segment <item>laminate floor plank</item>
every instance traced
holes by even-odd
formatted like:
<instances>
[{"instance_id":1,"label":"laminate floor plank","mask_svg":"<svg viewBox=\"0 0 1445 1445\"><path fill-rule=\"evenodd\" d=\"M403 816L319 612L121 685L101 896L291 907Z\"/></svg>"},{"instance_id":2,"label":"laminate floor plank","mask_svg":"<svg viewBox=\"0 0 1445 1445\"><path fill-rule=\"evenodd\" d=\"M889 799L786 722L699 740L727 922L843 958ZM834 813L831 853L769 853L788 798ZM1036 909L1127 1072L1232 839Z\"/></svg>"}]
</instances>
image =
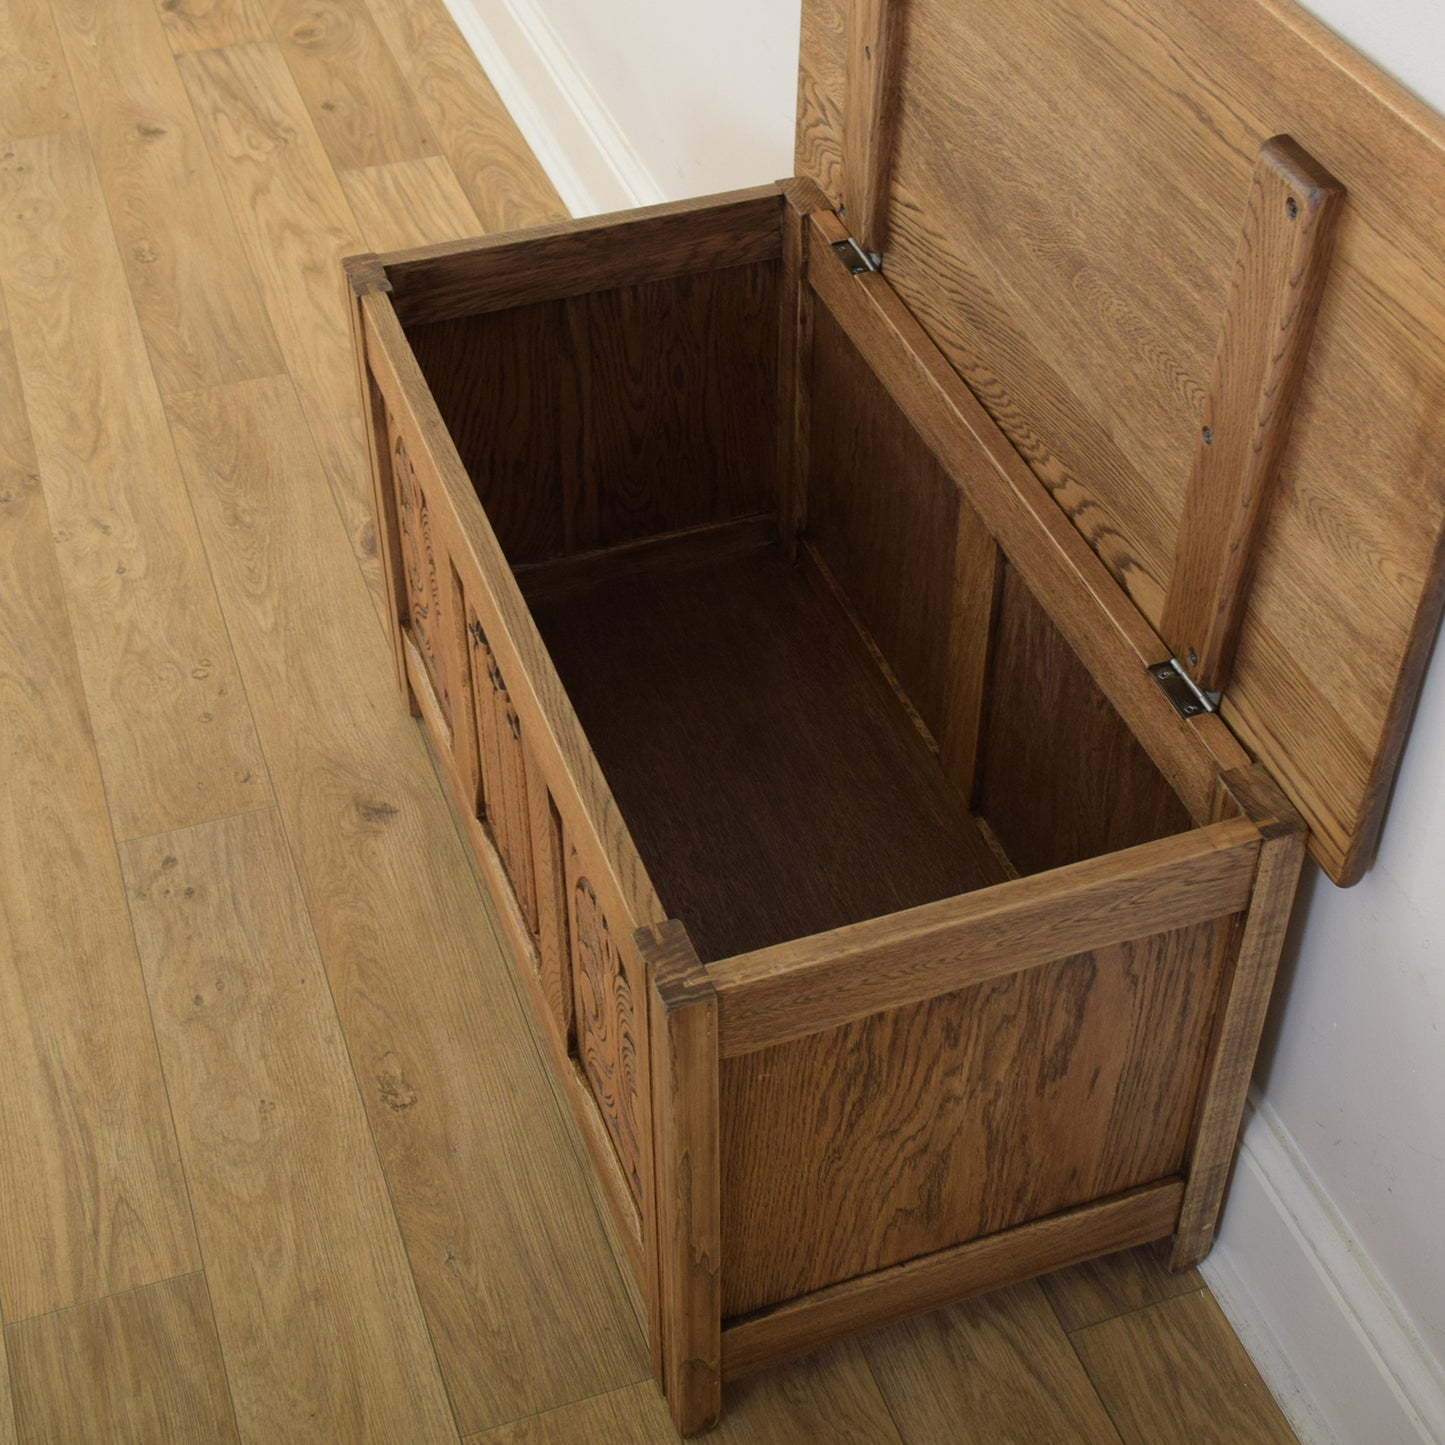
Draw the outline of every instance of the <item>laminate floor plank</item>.
<instances>
[{"instance_id":1,"label":"laminate floor plank","mask_svg":"<svg viewBox=\"0 0 1445 1445\"><path fill-rule=\"evenodd\" d=\"M368 0L369 8L486 233L506 231L566 218L569 213L441 0Z\"/></svg>"},{"instance_id":2,"label":"laminate floor plank","mask_svg":"<svg viewBox=\"0 0 1445 1445\"><path fill-rule=\"evenodd\" d=\"M1078 1331L1069 1338L1127 1445L1294 1445L1296 1438L1215 1301L1206 1291L1177 1298Z\"/></svg>"},{"instance_id":3,"label":"laminate floor plank","mask_svg":"<svg viewBox=\"0 0 1445 1445\"><path fill-rule=\"evenodd\" d=\"M338 172L338 178L371 248L379 253L482 235L483 228L444 156L433 157Z\"/></svg>"},{"instance_id":4,"label":"laminate floor plank","mask_svg":"<svg viewBox=\"0 0 1445 1445\"><path fill-rule=\"evenodd\" d=\"M367 167L439 154L440 148L363 0L260 0L329 156L338 169Z\"/></svg>"},{"instance_id":5,"label":"laminate floor plank","mask_svg":"<svg viewBox=\"0 0 1445 1445\"><path fill-rule=\"evenodd\" d=\"M52 7L72 74L125 272L161 391L166 394L280 372L284 365L155 8L144 0L52 0Z\"/></svg>"},{"instance_id":6,"label":"laminate floor plank","mask_svg":"<svg viewBox=\"0 0 1445 1445\"><path fill-rule=\"evenodd\" d=\"M172 50L177 54L257 41L270 41L273 37L260 0L155 0L157 10Z\"/></svg>"},{"instance_id":7,"label":"laminate floor plank","mask_svg":"<svg viewBox=\"0 0 1445 1445\"><path fill-rule=\"evenodd\" d=\"M1042 1278L1040 1282L1064 1331L1071 1332L1174 1297L1204 1289L1202 1276L1194 1268L1175 1275L1167 1267L1169 1240L1103 1257Z\"/></svg>"},{"instance_id":8,"label":"laminate floor plank","mask_svg":"<svg viewBox=\"0 0 1445 1445\"><path fill-rule=\"evenodd\" d=\"M346 256L370 250L350 209L277 45L257 43L183 55L177 61L228 197L347 532L378 607L383 597L373 517L369 467L340 263Z\"/></svg>"},{"instance_id":9,"label":"laminate floor plank","mask_svg":"<svg viewBox=\"0 0 1445 1445\"><path fill-rule=\"evenodd\" d=\"M198 1265L185 1189L135 952L86 702L67 618L64 592L8 335L0 334L0 585L0 980L0 1307L12 1322L191 1270Z\"/></svg>"},{"instance_id":10,"label":"laminate floor plank","mask_svg":"<svg viewBox=\"0 0 1445 1445\"><path fill-rule=\"evenodd\" d=\"M116 836L140 836L258 807L269 799L268 782L213 590L85 140L69 134L5 143L0 149L0 270L9 306L12 334Z\"/></svg>"},{"instance_id":11,"label":"laminate floor plank","mask_svg":"<svg viewBox=\"0 0 1445 1445\"><path fill-rule=\"evenodd\" d=\"M75 1445L79 1442L184 1445L227 1445L238 1438L203 1275L193 1273L11 1326L6 1333L12 1364L18 1433L23 1445Z\"/></svg>"},{"instance_id":12,"label":"laminate floor plank","mask_svg":"<svg viewBox=\"0 0 1445 1445\"><path fill-rule=\"evenodd\" d=\"M704 1438L712 1445L904 1445L858 1346L851 1343L725 1388L722 1422ZM664 1399L651 1380L469 1437L467 1445L627 1445L676 1445L677 1438Z\"/></svg>"},{"instance_id":13,"label":"laminate floor plank","mask_svg":"<svg viewBox=\"0 0 1445 1445\"><path fill-rule=\"evenodd\" d=\"M13 1399L3 1327L0 1327L0 1445L18 1445L13 1404Z\"/></svg>"},{"instance_id":14,"label":"laminate floor plank","mask_svg":"<svg viewBox=\"0 0 1445 1445\"><path fill-rule=\"evenodd\" d=\"M1051 1445L1119 1445L1119 1436L1037 1284L1027 1283L904 1322L862 1340L862 1348L893 1417L908 1445L1029 1445L1046 1440Z\"/></svg>"},{"instance_id":15,"label":"laminate floor plank","mask_svg":"<svg viewBox=\"0 0 1445 1445\"><path fill-rule=\"evenodd\" d=\"M39 0L0 0L0 142L80 129L82 124L79 106L49 6Z\"/></svg>"},{"instance_id":16,"label":"laminate floor plank","mask_svg":"<svg viewBox=\"0 0 1445 1445\"><path fill-rule=\"evenodd\" d=\"M410 1259L459 1424L465 1433L633 1382L648 1374L646 1354L623 1285L588 1197L582 1160L564 1121L416 724L396 693L389 643L367 618L362 587L327 502L298 408L283 382L248 382L171 401L174 430L277 787L278 800Z\"/></svg>"},{"instance_id":17,"label":"laminate floor plank","mask_svg":"<svg viewBox=\"0 0 1445 1445\"><path fill-rule=\"evenodd\" d=\"M455 1428L279 817L271 809L126 844L121 854L136 932L242 1438L250 1442L456 1441Z\"/></svg>"}]
</instances>

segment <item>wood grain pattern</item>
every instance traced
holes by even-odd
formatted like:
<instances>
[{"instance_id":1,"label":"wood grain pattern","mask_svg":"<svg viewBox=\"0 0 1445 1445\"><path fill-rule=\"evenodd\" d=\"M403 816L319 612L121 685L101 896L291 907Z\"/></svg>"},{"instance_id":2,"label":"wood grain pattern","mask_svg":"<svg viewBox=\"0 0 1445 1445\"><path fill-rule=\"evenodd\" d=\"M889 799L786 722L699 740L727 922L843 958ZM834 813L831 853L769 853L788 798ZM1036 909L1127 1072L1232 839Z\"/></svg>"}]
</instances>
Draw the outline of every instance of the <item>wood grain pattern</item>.
<instances>
[{"instance_id":1,"label":"wood grain pattern","mask_svg":"<svg viewBox=\"0 0 1445 1445\"><path fill-rule=\"evenodd\" d=\"M438 146L378 29L364 0L260 0L274 35L333 165L339 170L417 159L437 154Z\"/></svg>"},{"instance_id":2,"label":"wood grain pattern","mask_svg":"<svg viewBox=\"0 0 1445 1445\"><path fill-rule=\"evenodd\" d=\"M875 254L882 253L886 240L889 170L896 114L901 98L898 92L903 20L903 0L860 0L851 7L848 23L845 74L842 189L849 228L865 251Z\"/></svg>"},{"instance_id":3,"label":"wood grain pattern","mask_svg":"<svg viewBox=\"0 0 1445 1445\"><path fill-rule=\"evenodd\" d=\"M575 1010L571 969L571 947L563 833L560 816L530 747L524 753L534 876L536 880L538 969L552 1040L563 1045L560 1052L565 1054L575 1028Z\"/></svg>"},{"instance_id":4,"label":"wood grain pattern","mask_svg":"<svg viewBox=\"0 0 1445 1445\"><path fill-rule=\"evenodd\" d=\"M1001 979L1066 956L1232 914L1247 907L1261 844L1252 823L1236 820L1028 880L1014 880L965 896L945 899L722 960L709 971L719 995L723 1055L728 1058L941 994Z\"/></svg>"},{"instance_id":5,"label":"wood grain pattern","mask_svg":"<svg viewBox=\"0 0 1445 1445\"><path fill-rule=\"evenodd\" d=\"M258 381L172 401L172 424L277 786L277 798L432 1336L460 1427L469 1432L643 1377L646 1367L625 1293L594 1214L575 1205L587 1188L520 1008L460 840L452 828L421 738L401 708L384 704L391 687L391 658L380 630L355 624L367 612L362 585L325 492L295 397L285 383Z\"/></svg>"},{"instance_id":6,"label":"wood grain pattern","mask_svg":"<svg viewBox=\"0 0 1445 1445\"><path fill-rule=\"evenodd\" d=\"M769 511L777 505L773 420L776 397L776 266L768 264L737 267L413 328L408 338L463 461L511 562L522 563L624 543L659 533Z\"/></svg>"},{"instance_id":7,"label":"wood grain pattern","mask_svg":"<svg viewBox=\"0 0 1445 1445\"><path fill-rule=\"evenodd\" d=\"M1227 918L1084 953L724 1062L722 1078L725 1316L741 1313L1180 1173L1197 1100L1201 1064L1230 930Z\"/></svg>"},{"instance_id":8,"label":"wood grain pattern","mask_svg":"<svg viewBox=\"0 0 1445 1445\"><path fill-rule=\"evenodd\" d=\"M125 845L122 862L196 1220L205 1250L207 1277L241 1433L247 1440L455 1440L455 1428L367 1124L283 829L273 809Z\"/></svg>"},{"instance_id":9,"label":"wood grain pattern","mask_svg":"<svg viewBox=\"0 0 1445 1445\"><path fill-rule=\"evenodd\" d=\"M673 1420L681 1435L695 1434L716 1424L721 1407L721 1274L719 1119L716 995L681 923L671 919L635 935L651 990L649 1025L653 1082L662 1379Z\"/></svg>"},{"instance_id":10,"label":"wood grain pattern","mask_svg":"<svg viewBox=\"0 0 1445 1445\"><path fill-rule=\"evenodd\" d=\"M573 853L568 872L577 1055L585 1071L638 1209L643 1206L642 1153L639 1142L639 1048L646 1047L645 1011L640 1018L634 996L644 985L643 978L632 979L590 882L579 870L580 860Z\"/></svg>"},{"instance_id":11,"label":"wood grain pattern","mask_svg":"<svg viewBox=\"0 0 1445 1445\"><path fill-rule=\"evenodd\" d=\"M1117 851L1185 830L1190 816L1077 655L1012 566L1004 566L994 638L977 805L1021 873L1028 874Z\"/></svg>"},{"instance_id":12,"label":"wood grain pattern","mask_svg":"<svg viewBox=\"0 0 1445 1445\"><path fill-rule=\"evenodd\" d=\"M858 1347L847 1345L805 1361L788 1371L760 1377L728 1390L726 1415L707 1438L718 1445L902 1445L902 1441ZM582 1441L606 1441L608 1445L675 1445L677 1433L662 1396L651 1381L514 1423L469 1440L466 1445L576 1445Z\"/></svg>"},{"instance_id":13,"label":"wood grain pattern","mask_svg":"<svg viewBox=\"0 0 1445 1445\"><path fill-rule=\"evenodd\" d=\"M1223 693L1231 677L1240 629L1245 621L1259 548L1273 503L1280 459L1287 444L1345 198L1342 187L1290 137L1279 136L1262 146L1252 183L1210 387L1184 503L1169 590L1160 621L1161 634L1196 684L1207 693Z\"/></svg>"},{"instance_id":14,"label":"wood grain pattern","mask_svg":"<svg viewBox=\"0 0 1445 1445\"><path fill-rule=\"evenodd\" d=\"M426 323L699 274L709 270L778 259L781 253L781 195L777 184L600 216L562 221L476 242L437 245L386 260L396 314L407 330Z\"/></svg>"},{"instance_id":15,"label":"wood grain pattern","mask_svg":"<svg viewBox=\"0 0 1445 1445\"><path fill-rule=\"evenodd\" d=\"M172 49L176 54L259 41L270 41L273 37L266 19L260 0L156 0L156 7Z\"/></svg>"},{"instance_id":16,"label":"wood grain pattern","mask_svg":"<svg viewBox=\"0 0 1445 1445\"><path fill-rule=\"evenodd\" d=\"M114 4L101 0L56 0L53 8L71 71L75 77L91 148L132 297L163 395L231 381L277 374L283 367L273 333L155 9L149 4Z\"/></svg>"},{"instance_id":17,"label":"wood grain pattern","mask_svg":"<svg viewBox=\"0 0 1445 1445\"><path fill-rule=\"evenodd\" d=\"M0 1445L18 1445L14 1412L12 1401L12 1391L3 1328L0 1328Z\"/></svg>"},{"instance_id":18,"label":"wood grain pattern","mask_svg":"<svg viewBox=\"0 0 1445 1445\"><path fill-rule=\"evenodd\" d=\"M339 180L354 213L372 248L378 252L403 249L482 233L483 228L446 159L437 155L423 158L337 172Z\"/></svg>"},{"instance_id":19,"label":"wood grain pattern","mask_svg":"<svg viewBox=\"0 0 1445 1445\"><path fill-rule=\"evenodd\" d=\"M723 1333L724 1379L731 1381L855 1334L893 1324L908 1317L1112 1250L1143 1243L1168 1231L1177 1215L1183 1185L1172 1179L865 1275L727 1323Z\"/></svg>"},{"instance_id":20,"label":"wood grain pattern","mask_svg":"<svg viewBox=\"0 0 1445 1445\"><path fill-rule=\"evenodd\" d=\"M16 1418L21 1439L39 1445L66 1445L79 1440L163 1440L181 1445L234 1445L239 1439L204 1278L196 1272L12 1326L6 1331L14 1382Z\"/></svg>"},{"instance_id":21,"label":"wood grain pattern","mask_svg":"<svg viewBox=\"0 0 1445 1445\"><path fill-rule=\"evenodd\" d=\"M0 567L9 581L0 591L0 795L0 1035L0 1212L0 1307L11 1322L194 1269L198 1263L180 1166L136 961L86 701L66 614L66 601L8 336L0 333Z\"/></svg>"},{"instance_id":22,"label":"wood grain pattern","mask_svg":"<svg viewBox=\"0 0 1445 1445\"><path fill-rule=\"evenodd\" d=\"M0 264L55 543L116 833L124 839L263 805L270 797L265 768L165 427L166 423L82 136L66 135L8 144L0 161ZM149 478L144 488L127 484L136 473Z\"/></svg>"},{"instance_id":23,"label":"wood grain pattern","mask_svg":"<svg viewBox=\"0 0 1445 1445\"><path fill-rule=\"evenodd\" d=\"M1175 1297L1203 1290L1206 1284L1196 1269L1174 1272L1168 1267L1169 1241L1161 1241L1131 1250L1106 1255L1042 1277L1040 1284L1062 1328L1069 1333Z\"/></svg>"},{"instance_id":24,"label":"wood grain pattern","mask_svg":"<svg viewBox=\"0 0 1445 1445\"><path fill-rule=\"evenodd\" d=\"M402 432L388 412L385 432L390 441L389 472L395 486L396 511L402 569L405 582L402 617L405 635L414 643L424 663L427 675L442 712L445 733L450 736L454 723L453 679L450 652L446 645L448 618L444 613L442 569L449 565L434 536L431 506Z\"/></svg>"},{"instance_id":25,"label":"wood grain pattern","mask_svg":"<svg viewBox=\"0 0 1445 1445\"><path fill-rule=\"evenodd\" d=\"M1125 1445L1190 1445L1200 1442L1246 1440L1264 1445L1294 1445L1295 1436L1209 1293L1200 1291L1074 1333L1072 1343L1105 1403Z\"/></svg>"},{"instance_id":26,"label":"wood grain pattern","mask_svg":"<svg viewBox=\"0 0 1445 1445\"><path fill-rule=\"evenodd\" d=\"M1306 826L1268 774L1259 766L1225 775L1224 787L1264 835L1249 910L1244 918L1229 970L1205 1074L1200 1111L1191 1148L1188 1183L1170 1265L1178 1270L1194 1266L1208 1253L1234 1153L1249 1086L1304 857Z\"/></svg>"},{"instance_id":27,"label":"wood grain pattern","mask_svg":"<svg viewBox=\"0 0 1445 1445\"><path fill-rule=\"evenodd\" d=\"M686 923L699 954L708 961L968 890L984 882L963 839L971 825L902 708L873 678L834 610L775 549L692 571L639 575L533 604L534 616L665 905Z\"/></svg>"},{"instance_id":28,"label":"wood grain pattern","mask_svg":"<svg viewBox=\"0 0 1445 1445\"><path fill-rule=\"evenodd\" d=\"M958 553L984 529L946 471L928 449L827 308L820 307L813 327L807 535L844 589L935 738L941 738L951 725L948 701L953 684L954 641L949 634L954 611L967 605L959 593ZM987 656L987 631L969 641L974 651ZM821 255L813 265L837 264L830 255ZM978 582L992 591L992 579L979 577Z\"/></svg>"},{"instance_id":29,"label":"wood grain pattern","mask_svg":"<svg viewBox=\"0 0 1445 1445\"><path fill-rule=\"evenodd\" d=\"M383 598L360 404L355 378L349 324L339 279L341 259L367 248L277 46L254 44L179 56L177 62L263 296L288 370L294 381L329 485L376 600Z\"/></svg>"},{"instance_id":30,"label":"wood grain pattern","mask_svg":"<svg viewBox=\"0 0 1445 1445\"><path fill-rule=\"evenodd\" d=\"M567 211L441 0L368 0L368 7L480 223L480 231L499 232L565 218Z\"/></svg>"},{"instance_id":31,"label":"wood grain pattern","mask_svg":"<svg viewBox=\"0 0 1445 1445\"><path fill-rule=\"evenodd\" d=\"M524 597L530 602L590 588L617 577L655 571L686 571L703 563L745 557L762 551L777 539L778 524L775 515L765 514L719 523L710 523L658 534L615 546L515 566L512 570Z\"/></svg>"},{"instance_id":32,"label":"wood grain pattern","mask_svg":"<svg viewBox=\"0 0 1445 1445\"><path fill-rule=\"evenodd\" d=\"M82 123L77 99L49 6L36 4L31 0L0 0L0 141L81 129Z\"/></svg>"},{"instance_id":33,"label":"wood grain pattern","mask_svg":"<svg viewBox=\"0 0 1445 1445\"><path fill-rule=\"evenodd\" d=\"M1209 819L1218 771L1245 763L1245 755L1218 717L1208 716L1184 726L1145 671L1158 648L1157 638L1101 562L1073 528L968 387L958 377L887 282L877 273L851 278L840 265L811 267L809 281L875 370L931 451L937 456L1101 688L1197 822ZM819 241L835 240L842 228L826 211L808 218Z\"/></svg>"},{"instance_id":34,"label":"wood grain pattern","mask_svg":"<svg viewBox=\"0 0 1445 1445\"><path fill-rule=\"evenodd\" d=\"M948 1440L959 1445L994 1445L1000 1441L1043 1441L1081 1445L1117 1445L1118 1434L1037 1284L1028 1283L904 1323L862 1341L861 1348L905 1440Z\"/></svg>"},{"instance_id":35,"label":"wood grain pattern","mask_svg":"<svg viewBox=\"0 0 1445 1445\"><path fill-rule=\"evenodd\" d=\"M510 682L512 699L554 792L554 798L575 843L589 854L600 896L634 925L665 917L619 811L505 559L496 536L427 389L426 382L386 297L371 294L360 297L368 357L388 400L402 415L417 456L424 455L448 503L437 512L447 531L446 544L455 565L465 575L468 593Z\"/></svg>"},{"instance_id":36,"label":"wood grain pattern","mask_svg":"<svg viewBox=\"0 0 1445 1445\"><path fill-rule=\"evenodd\" d=\"M1133 0L1078 12L1035 0L1006 13L922 0L910 7L905 51L892 176L888 278L1151 623L1158 624L1238 237L1239 209L1263 141L1287 132L1347 188L1350 198L1261 556L1224 718L1285 785L1312 828L1311 849L1338 882L1354 881L1367 865L1445 594L1445 475L1434 461L1445 448L1437 338L1445 317L1445 287L1435 262L1445 243L1445 123L1292 4ZM838 199L846 33L838 0L807 0L804 16L797 165Z\"/></svg>"}]
</instances>

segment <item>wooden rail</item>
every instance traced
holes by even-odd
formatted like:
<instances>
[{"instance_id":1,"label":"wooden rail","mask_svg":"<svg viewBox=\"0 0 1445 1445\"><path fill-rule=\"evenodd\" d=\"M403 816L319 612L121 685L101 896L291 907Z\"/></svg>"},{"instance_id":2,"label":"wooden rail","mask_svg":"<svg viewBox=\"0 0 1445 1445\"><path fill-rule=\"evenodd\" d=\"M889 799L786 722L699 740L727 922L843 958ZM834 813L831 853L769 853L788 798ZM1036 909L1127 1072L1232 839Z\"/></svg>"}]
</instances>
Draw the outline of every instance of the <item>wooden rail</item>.
<instances>
[{"instance_id":1,"label":"wooden rail","mask_svg":"<svg viewBox=\"0 0 1445 1445\"><path fill-rule=\"evenodd\" d=\"M721 1056L733 1057L1097 948L1240 912L1248 905L1260 844L1259 830L1248 819L1236 818L1132 849L715 963L708 970L718 997Z\"/></svg>"}]
</instances>

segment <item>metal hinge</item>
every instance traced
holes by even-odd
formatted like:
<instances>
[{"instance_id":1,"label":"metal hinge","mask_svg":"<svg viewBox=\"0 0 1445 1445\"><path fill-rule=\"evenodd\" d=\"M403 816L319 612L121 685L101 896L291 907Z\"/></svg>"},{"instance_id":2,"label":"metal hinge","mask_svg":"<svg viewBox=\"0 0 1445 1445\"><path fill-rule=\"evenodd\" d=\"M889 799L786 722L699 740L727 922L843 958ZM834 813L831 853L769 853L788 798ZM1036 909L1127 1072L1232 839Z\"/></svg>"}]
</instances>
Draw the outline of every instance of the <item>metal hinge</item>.
<instances>
[{"instance_id":1,"label":"metal hinge","mask_svg":"<svg viewBox=\"0 0 1445 1445\"><path fill-rule=\"evenodd\" d=\"M855 275L881 271L882 263L881 253L865 251L858 241L850 236L845 240L832 243L831 249L840 259L850 274Z\"/></svg>"},{"instance_id":2,"label":"metal hinge","mask_svg":"<svg viewBox=\"0 0 1445 1445\"><path fill-rule=\"evenodd\" d=\"M1222 693L1209 693L1202 690L1177 660L1171 659L1148 667L1148 672L1181 717L1187 719L1215 712L1222 697Z\"/></svg>"}]
</instances>

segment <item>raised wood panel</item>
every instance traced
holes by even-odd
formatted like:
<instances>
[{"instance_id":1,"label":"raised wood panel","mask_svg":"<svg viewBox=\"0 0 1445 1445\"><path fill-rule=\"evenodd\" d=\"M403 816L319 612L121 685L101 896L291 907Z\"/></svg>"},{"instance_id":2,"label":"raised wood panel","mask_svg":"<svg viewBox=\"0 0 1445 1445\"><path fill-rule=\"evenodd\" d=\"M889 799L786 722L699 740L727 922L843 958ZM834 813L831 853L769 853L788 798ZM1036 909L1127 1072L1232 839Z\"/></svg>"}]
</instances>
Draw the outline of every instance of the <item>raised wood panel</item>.
<instances>
[{"instance_id":1,"label":"raised wood panel","mask_svg":"<svg viewBox=\"0 0 1445 1445\"><path fill-rule=\"evenodd\" d=\"M1111 1250L1130 1247L1165 1236L1177 1219L1183 1184L1175 1177L853 1278L726 1322L723 1332L723 1370L728 1381L747 1376L850 1336L891 1325L930 1309L939 1309Z\"/></svg>"},{"instance_id":2,"label":"raised wood panel","mask_svg":"<svg viewBox=\"0 0 1445 1445\"><path fill-rule=\"evenodd\" d=\"M928 450L825 305L815 307L811 371L806 534L843 589L936 740L944 734L950 668L949 625L954 603L955 559L962 512L968 510L967 525L979 525L950 478ZM821 256L814 264L836 264L831 256Z\"/></svg>"},{"instance_id":3,"label":"raised wood panel","mask_svg":"<svg viewBox=\"0 0 1445 1445\"><path fill-rule=\"evenodd\" d=\"M75 1308L29 1320L6 1330L19 1436L28 1445L65 1445L78 1441L165 1441L180 1445L233 1445L240 1441L205 1280L200 1273L192 1273Z\"/></svg>"},{"instance_id":4,"label":"raised wood panel","mask_svg":"<svg viewBox=\"0 0 1445 1445\"><path fill-rule=\"evenodd\" d=\"M511 563L536 561L689 526L741 517L776 508L774 440L777 334L776 265L763 263L411 327L408 338L457 448Z\"/></svg>"},{"instance_id":5,"label":"raised wood panel","mask_svg":"<svg viewBox=\"0 0 1445 1445\"><path fill-rule=\"evenodd\" d=\"M445 557L439 564L428 499L409 452L405 434L388 413L386 434L390 440L390 470L396 487L398 525L405 582L405 625L424 661L448 729L454 726L452 683L448 668L449 654L445 644L447 621L443 611L443 594L439 566L447 566Z\"/></svg>"},{"instance_id":6,"label":"raised wood panel","mask_svg":"<svg viewBox=\"0 0 1445 1445\"><path fill-rule=\"evenodd\" d=\"M83 136L67 134L8 143L0 154L0 273L79 663L117 837L142 835L264 805L270 799L266 771L180 473L97 178Z\"/></svg>"},{"instance_id":7,"label":"raised wood panel","mask_svg":"<svg viewBox=\"0 0 1445 1445\"><path fill-rule=\"evenodd\" d=\"M94 160L131 295L163 395L243 379L277 374L284 368L270 323L156 11L151 3L114 4L104 0L57 0L52 7L78 93Z\"/></svg>"},{"instance_id":8,"label":"raised wood panel","mask_svg":"<svg viewBox=\"0 0 1445 1445\"><path fill-rule=\"evenodd\" d=\"M1184 1159L1228 928L1226 919L1067 958L1045 966L723 1063L722 1075L724 1314L730 1316L1177 1173Z\"/></svg>"},{"instance_id":9,"label":"raised wood panel","mask_svg":"<svg viewBox=\"0 0 1445 1445\"><path fill-rule=\"evenodd\" d=\"M8 336L0 332L0 575L0 805L0 1098L0 1311L13 1322L198 1268L185 1185L135 953L86 698L67 618L67 603Z\"/></svg>"},{"instance_id":10,"label":"raised wood panel","mask_svg":"<svg viewBox=\"0 0 1445 1445\"><path fill-rule=\"evenodd\" d=\"M569 304L570 322L586 357L583 385L587 409L585 468L589 491L583 505L598 518L594 545L611 546L658 532L777 508L775 425L777 398L778 267L774 262L723 269L574 299Z\"/></svg>"},{"instance_id":11,"label":"raised wood panel","mask_svg":"<svg viewBox=\"0 0 1445 1445\"><path fill-rule=\"evenodd\" d=\"M514 564L553 557L567 552L576 523L569 525L568 502L581 490L583 398L565 302L551 302L408 328L407 337L439 411L509 562Z\"/></svg>"},{"instance_id":12,"label":"raised wood panel","mask_svg":"<svg viewBox=\"0 0 1445 1445\"><path fill-rule=\"evenodd\" d=\"M623 818L578 723L574 709L512 576L500 545L428 390L427 385L386 297L368 293L360 298L367 358L389 403L397 406L439 480L448 505L437 512L447 534L446 544L500 663L507 669L514 704L528 727L538 761L554 784L554 798L566 825L600 869L595 880L613 908L634 925L664 917Z\"/></svg>"},{"instance_id":13,"label":"raised wood panel","mask_svg":"<svg viewBox=\"0 0 1445 1445\"><path fill-rule=\"evenodd\" d=\"M570 914L571 968L575 993L576 1050L639 1211L644 1206L642 1151L639 1142L639 1048L646 1045L640 1034L638 1001L645 981L630 969L578 855L571 850L568 860L568 898Z\"/></svg>"},{"instance_id":14,"label":"raised wood panel","mask_svg":"<svg viewBox=\"0 0 1445 1445\"><path fill-rule=\"evenodd\" d=\"M1189 829L1188 813L1013 568L1006 567L994 640L978 805L1016 868L1025 875L1105 854Z\"/></svg>"},{"instance_id":15,"label":"raised wood panel","mask_svg":"<svg viewBox=\"0 0 1445 1445\"><path fill-rule=\"evenodd\" d=\"M566 217L566 208L441 0L368 0L368 8L485 232L505 231Z\"/></svg>"},{"instance_id":16,"label":"raised wood panel","mask_svg":"<svg viewBox=\"0 0 1445 1445\"><path fill-rule=\"evenodd\" d=\"M341 1439L456 1440L452 1418L313 932L280 819L269 809L126 845L122 863L214 1308L238 1420L247 1441L333 1442Z\"/></svg>"},{"instance_id":17,"label":"raised wood panel","mask_svg":"<svg viewBox=\"0 0 1445 1445\"><path fill-rule=\"evenodd\" d=\"M1261 142L1287 133L1336 176L1349 197L1259 563L1224 718L1285 784L1312 828L1312 850L1338 881L1353 881L1367 865L1444 595L1445 427L1438 339L1445 322L1445 286L1435 263L1445 240L1445 125L1292 4L1279 0L1129 0L1114 6L961 7L924 0L907 13L909 33L929 40L905 46L885 272L1152 623L1159 622L1244 205ZM835 193L843 39L834 0L807 0L798 165Z\"/></svg>"}]
</instances>

